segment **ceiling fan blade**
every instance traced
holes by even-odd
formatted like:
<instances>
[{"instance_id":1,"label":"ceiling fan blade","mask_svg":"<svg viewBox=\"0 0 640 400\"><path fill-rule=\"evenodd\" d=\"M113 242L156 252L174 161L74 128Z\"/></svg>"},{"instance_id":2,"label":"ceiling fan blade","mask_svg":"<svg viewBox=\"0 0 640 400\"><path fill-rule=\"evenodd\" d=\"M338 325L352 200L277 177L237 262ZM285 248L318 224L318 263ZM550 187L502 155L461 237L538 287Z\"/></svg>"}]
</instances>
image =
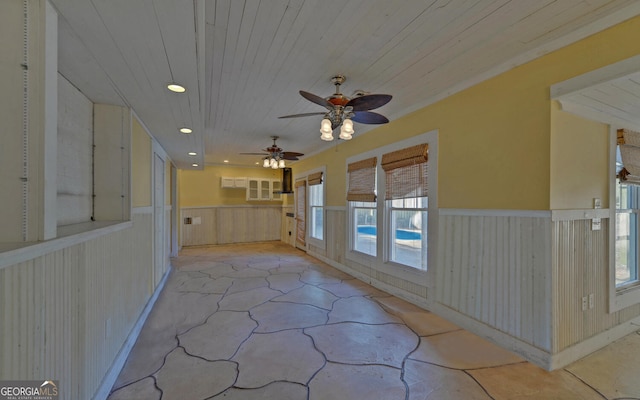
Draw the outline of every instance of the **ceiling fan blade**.
<instances>
[{"instance_id":1,"label":"ceiling fan blade","mask_svg":"<svg viewBox=\"0 0 640 400\"><path fill-rule=\"evenodd\" d=\"M306 113L290 115L283 116L277 117L280 118L291 118L304 117L309 116L322 115L327 114L324 112L315 112L311 113Z\"/></svg>"},{"instance_id":2,"label":"ceiling fan blade","mask_svg":"<svg viewBox=\"0 0 640 400\"><path fill-rule=\"evenodd\" d=\"M313 113L306 113L300 114L284 115L281 117L277 117L280 118L292 118L305 117L309 117L313 115L324 115L327 113L323 112L317 112Z\"/></svg>"},{"instance_id":3,"label":"ceiling fan blade","mask_svg":"<svg viewBox=\"0 0 640 400\"><path fill-rule=\"evenodd\" d=\"M295 152L283 152L281 153L284 159L291 159L299 157L304 155L303 153ZM292 157L294 158L289 158Z\"/></svg>"},{"instance_id":4,"label":"ceiling fan blade","mask_svg":"<svg viewBox=\"0 0 640 400\"><path fill-rule=\"evenodd\" d=\"M290 156L283 156L282 158L285 160L292 161L296 161L300 159L298 157Z\"/></svg>"},{"instance_id":5,"label":"ceiling fan blade","mask_svg":"<svg viewBox=\"0 0 640 400\"><path fill-rule=\"evenodd\" d=\"M238 153L241 155L256 155L267 156L270 154L264 153Z\"/></svg>"},{"instance_id":6,"label":"ceiling fan blade","mask_svg":"<svg viewBox=\"0 0 640 400\"><path fill-rule=\"evenodd\" d=\"M334 107L332 103L325 99L321 97L311 93L300 90L299 93L306 99L312 102L322 106L332 111Z\"/></svg>"},{"instance_id":7,"label":"ceiling fan blade","mask_svg":"<svg viewBox=\"0 0 640 400\"><path fill-rule=\"evenodd\" d=\"M380 94L373 94L369 95L365 95L351 99L345 106L346 107L352 106L354 111L365 111L377 108L382 106L388 103L392 99L392 95Z\"/></svg>"},{"instance_id":8,"label":"ceiling fan blade","mask_svg":"<svg viewBox=\"0 0 640 400\"><path fill-rule=\"evenodd\" d=\"M356 111L351 119L356 122L367 124L382 124L390 122L386 117L380 114L374 112L366 111Z\"/></svg>"}]
</instances>

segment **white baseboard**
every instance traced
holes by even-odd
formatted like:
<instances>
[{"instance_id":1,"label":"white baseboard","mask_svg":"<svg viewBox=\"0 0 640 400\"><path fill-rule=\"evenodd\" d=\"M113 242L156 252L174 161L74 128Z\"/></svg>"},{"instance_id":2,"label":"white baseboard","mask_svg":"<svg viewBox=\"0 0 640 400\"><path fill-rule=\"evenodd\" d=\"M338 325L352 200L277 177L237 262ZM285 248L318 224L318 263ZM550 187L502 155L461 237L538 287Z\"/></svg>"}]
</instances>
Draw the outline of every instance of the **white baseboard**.
<instances>
[{"instance_id":1,"label":"white baseboard","mask_svg":"<svg viewBox=\"0 0 640 400\"><path fill-rule=\"evenodd\" d=\"M93 400L106 400L132 349L138 337L147 318L156 302L159 295L165 285L172 268L169 267L137 320L111 366L103 379L101 384L93 396Z\"/></svg>"},{"instance_id":2,"label":"white baseboard","mask_svg":"<svg viewBox=\"0 0 640 400\"><path fill-rule=\"evenodd\" d=\"M548 351L538 348L515 337L491 327L481 322L454 310L439 303L434 302L431 306L430 311L474 334L488 340L493 343L522 357L526 360L546 370L551 370L552 365L551 360L552 356Z\"/></svg>"}]
</instances>

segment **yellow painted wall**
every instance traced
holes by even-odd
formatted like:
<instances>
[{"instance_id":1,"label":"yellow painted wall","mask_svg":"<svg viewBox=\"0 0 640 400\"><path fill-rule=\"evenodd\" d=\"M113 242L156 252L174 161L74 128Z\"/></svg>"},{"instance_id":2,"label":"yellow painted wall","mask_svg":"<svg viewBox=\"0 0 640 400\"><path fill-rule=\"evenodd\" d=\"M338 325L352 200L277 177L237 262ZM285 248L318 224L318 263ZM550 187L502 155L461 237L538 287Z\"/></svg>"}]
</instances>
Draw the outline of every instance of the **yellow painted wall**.
<instances>
[{"instance_id":1,"label":"yellow painted wall","mask_svg":"<svg viewBox=\"0 0 640 400\"><path fill-rule=\"evenodd\" d=\"M563 111L558 102L553 101L551 111L552 120L551 131L551 173L550 177L551 197L551 209L562 209L593 208L593 198L601 198L603 208L607 208L609 203L608 174L609 129L608 125L585 119Z\"/></svg>"},{"instance_id":2,"label":"yellow painted wall","mask_svg":"<svg viewBox=\"0 0 640 400\"><path fill-rule=\"evenodd\" d=\"M553 201L565 208L579 208L583 207L584 187L576 193L550 193L559 186L551 183L552 164L557 168L558 162L552 163L552 146L563 146L562 141L552 140L552 125L559 129L568 126L559 120L552 123L552 109L548 91L553 84L621 60L640 54L640 41L628 39L640 36L640 16L504 73L396 120L314 156L302 160L291 166L295 169L307 170L327 164L327 179L332 181L327 188L327 206L345 206L345 162L346 158L396 141L436 129L439 133L439 150L438 203L441 208L514 209L549 210ZM565 155L567 162L584 161L583 153L576 152ZM587 193L600 192L601 189L590 188ZM595 179L603 179L600 173Z\"/></svg>"},{"instance_id":3,"label":"yellow painted wall","mask_svg":"<svg viewBox=\"0 0 640 400\"><path fill-rule=\"evenodd\" d=\"M133 207L138 207L151 206L151 187L152 183L151 174L151 161L152 145L150 136L136 118L132 118L132 155L131 159L132 179L132 203Z\"/></svg>"},{"instance_id":4,"label":"yellow painted wall","mask_svg":"<svg viewBox=\"0 0 640 400\"><path fill-rule=\"evenodd\" d=\"M246 201L246 193L245 189L237 189L221 188L221 177L252 177L274 179L282 180L282 171L261 167L249 168L220 166L207 166L202 170L179 170L178 174L178 179L180 183L179 198L180 207L216 206L225 205L251 205L266 204L281 205L283 201Z\"/></svg>"}]
</instances>

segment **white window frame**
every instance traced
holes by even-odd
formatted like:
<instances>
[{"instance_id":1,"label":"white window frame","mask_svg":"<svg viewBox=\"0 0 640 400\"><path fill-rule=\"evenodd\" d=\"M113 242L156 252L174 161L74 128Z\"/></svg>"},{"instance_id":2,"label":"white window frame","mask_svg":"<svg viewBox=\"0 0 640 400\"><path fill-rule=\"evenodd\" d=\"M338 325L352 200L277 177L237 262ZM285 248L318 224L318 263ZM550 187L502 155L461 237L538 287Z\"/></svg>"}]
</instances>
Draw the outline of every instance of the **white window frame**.
<instances>
[{"instance_id":1,"label":"white window frame","mask_svg":"<svg viewBox=\"0 0 640 400\"><path fill-rule=\"evenodd\" d=\"M322 249L326 249L326 186L325 186L327 174L326 173L326 165L321 167L307 172L303 174L305 180L307 180L307 214L306 218L307 228L307 240L307 246L312 245ZM322 212L323 218L322 225L323 239L316 238L311 235L312 229L312 224L313 216L311 202L311 188L313 187L308 184L308 176L318 172L322 172L322 181L321 185L323 189L322 198Z\"/></svg>"},{"instance_id":2,"label":"white window frame","mask_svg":"<svg viewBox=\"0 0 640 400\"><path fill-rule=\"evenodd\" d=\"M633 305L640 303L640 281L619 286L616 286L616 264L615 260L616 252L615 246L616 238L616 164L617 138L617 127L610 126L609 139L609 210L610 214L609 221L609 312L614 312ZM636 265L639 270L640 273L640 267Z\"/></svg>"},{"instance_id":3,"label":"white window frame","mask_svg":"<svg viewBox=\"0 0 640 400\"><path fill-rule=\"evenodd\" d=\"M376 165L377 208L377 251L375 257L354 250L354 218L352 202L347 202L347 211L346 236L348 240L347 259L370 267L378 271L406 280L429 287L435 282L435 266L437 261L438 235L438 222L437 185L438 171L438 130L434 130L363 153L350 157L346 161L346 165L361 160L377 156L378 161ZM384 189L386 185L386 177L381 165L382 154L425 143L429 144L429 155L427 163L429 174L428 189L427 226L428 254L427 269L425 270L389 261L388 238L389 223L386 208L386 203Z\"/></svg>"},{"instance_id":4,"label":"white window frame","mask_svg":"<svg viewBox=\"0 0 640 400\"><path fill-rule=\"evenodd\" d=\"M421 234L421 263L425 263L425 266L414 266L405 264L392 260L392 256L394 241L393 228L393 221L392 210L426 212L427 214L427 221L424 222L427 224L427 233L429 226L429 207L423 208L408 208L410 207L397 208L392 206L393 200L384 200L385 214L385 231L386 235L384 235L385 245L385 261L388 263L404 267L409 267L421 271L427 271L429 266L428 257L429 252L428 247L428 235ZM423 249L427 249L426 258L424 253ZM394 201L407 200L409 199L399 199ZM426 204L429 204L428 199Z\"/></svg>"},{"instance_id":5,"label":"white window frame","mask_svg":"<svg viewBox=\"0 0 640 400\"><path fill-rule=\"evenodd\" d=\"M368 203L370 202L352 201L348 201L348 215L349 220L348 224L350 227L348 231L348 258L359 263L369 264L375 262L378 255L379 247L379 237L378 233L379 231L380 221L378 209L379 201L376 200L374 207L366 207L358 205L361 203ZM376 249L374 255L360 251L356 249L356 229L357 225L355 221L356 218L355 211L361 209L371 209L375 210L376 218Z\"/></svg>"}]
</instances>

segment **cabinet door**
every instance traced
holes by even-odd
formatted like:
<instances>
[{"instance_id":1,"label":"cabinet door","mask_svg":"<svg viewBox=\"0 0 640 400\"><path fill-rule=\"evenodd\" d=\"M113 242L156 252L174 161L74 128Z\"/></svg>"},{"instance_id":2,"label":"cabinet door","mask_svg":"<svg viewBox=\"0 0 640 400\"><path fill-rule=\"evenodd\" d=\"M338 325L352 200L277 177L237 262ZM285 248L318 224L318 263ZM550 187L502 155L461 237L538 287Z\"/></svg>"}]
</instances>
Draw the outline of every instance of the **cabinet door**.
<instances>
[{"instance_id":1,"label":"cabinet door","mask_svg":"<svg viewBox=\"0 0 640 400\"><path fill-rule=\"evenodd\" d=\"M282 200L282 192L281 194L282 186L281 181L277 180L274 180L270 183L272 183L272 200Z\"/></svg>"},{"instance_id":2,"label":"cabinet door","mask_svg":"<svg viewBox=\"0 0 640 400\"><path fill-rule=\"evenodd\" d=\"M237 188L246 188L247 184L247 178L245 177L238 177L234 178L234 187Z\"/></svg>"},{"instance_id":3,"label":"cabinet door","mask_svg":"<svg viewBox=\"0 0 640 400\"><path fill-rule=\"evenodd\" d=\"M271 184L270 180L260 180L260 200L270 200L271 198Z\"/></svg>"},{"instance_id":4,"label":"cabinet door","mask_svg":"<svg viewBox=\"0 0 640 400\"><path fill-rule=\"evenodd\" d=\"M259 186L259 181L256 179L248 179L247 184L247 200L259 200L259 193L260 195Z\"/></svg>"},{"instance_id":5,"label":"cabinet door","mask_svg":"<svg viewBox=\"0 0 640 400\"><path fill-rule=\"evenodd\" d=\"M221 187L224 188L233 188L234 186L234 178L225 177L221 177Z\"/></svg>"}]
</instances>

